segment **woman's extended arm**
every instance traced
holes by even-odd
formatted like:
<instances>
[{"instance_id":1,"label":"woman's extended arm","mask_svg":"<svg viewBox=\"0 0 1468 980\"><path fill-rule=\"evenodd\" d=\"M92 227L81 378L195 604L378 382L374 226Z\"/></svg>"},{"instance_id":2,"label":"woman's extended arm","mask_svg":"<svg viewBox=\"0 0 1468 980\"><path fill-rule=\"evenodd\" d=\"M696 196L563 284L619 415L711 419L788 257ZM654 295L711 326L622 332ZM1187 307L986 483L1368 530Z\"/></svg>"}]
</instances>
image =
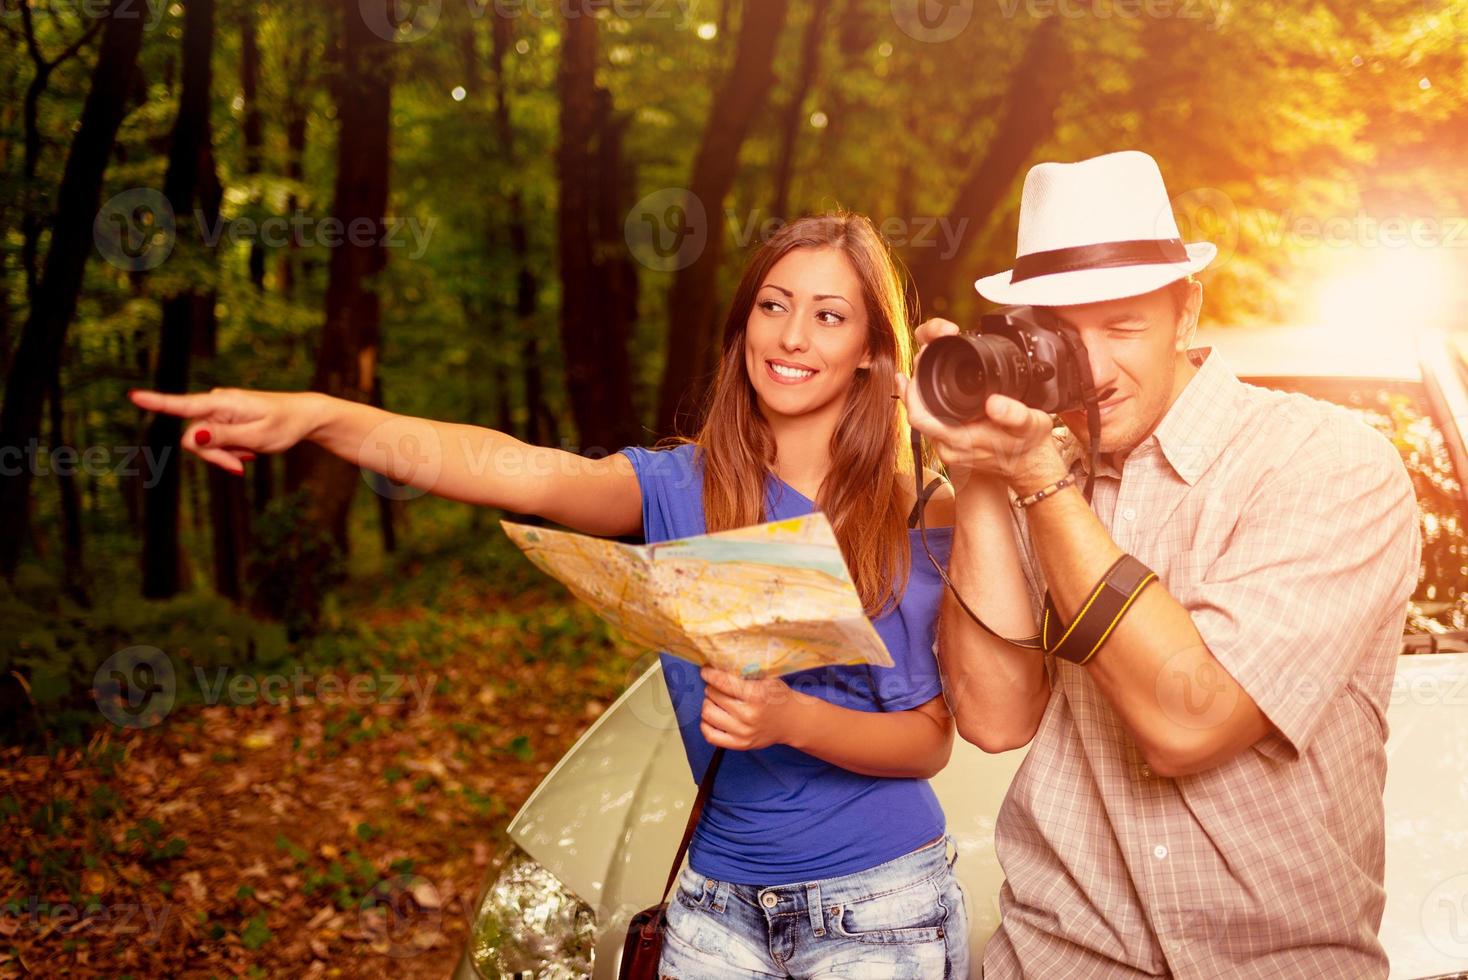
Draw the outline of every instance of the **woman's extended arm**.
<instances>
[{"instance_id":1,"label":"woman's extended arm","mask_svg":"<svg viewBox=\"0 0 1468 980\"><path fill-rule=\"evenodd\" d=\"M595 460L556 449L528 445L504 433L481 427L399 415L368 405L315 392L276 392L220 387L205 393L176 395L142 390L129 393L138 407L191 419L180 440L184 448L213 464L241 474L244 462L257 452L278 453L309 440L351 463L445 498L522 513L536 514L588 533L603 535L637 534L641 531L641 492L631 461L618 454Z\"/></svg>"},{"instance_id":2,"label":"woman's extended arm","mask_svg":"<svg viewBox=\"0 0 1468 980\"><path fill-rule=\"evenodd\" d=\"M930 778L942 769L951 755L954 724L941 695L908 711L872 712L842 707L813 696L794 691L779 678L745 679L724 671L704 667L701 674L707 685L700 731L711 744L734 749L756 749L780 742L843 768L869 776Z\"/></svg>"}]
</instances>

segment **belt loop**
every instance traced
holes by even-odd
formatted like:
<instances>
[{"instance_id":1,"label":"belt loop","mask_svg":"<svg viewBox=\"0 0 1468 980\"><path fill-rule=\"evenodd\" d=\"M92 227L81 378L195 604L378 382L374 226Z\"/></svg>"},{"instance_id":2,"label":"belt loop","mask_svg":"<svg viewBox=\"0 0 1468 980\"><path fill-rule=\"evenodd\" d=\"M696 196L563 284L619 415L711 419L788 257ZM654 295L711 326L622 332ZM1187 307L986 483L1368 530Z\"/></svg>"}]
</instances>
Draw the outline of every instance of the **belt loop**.
<instances>
[{"instance_id":1,"label":"belt loop","mask_svg":"<svg viewBox=\"0 0 1468 980\"><path fill-rule=\"evenodd\" d=\"M726 881L722 879L718 880L710 910L718 914L722 914L725 912L727 899L731 885Z\"/></svg>"},{"instance_id":2,"label":"belt loop","mask_svg":"<svg viewBox=\"0 0 1468 980\"><path fill-rule=\"evenodd\" d=\"M815 938L822 938L825 934L825 923L819 882L810 882L805 885L809 919Z\"/></svg>"},{"instance_id":3,"label":"belt loop","mask_svg":"<svg viewBox=\"0 0 1468 980\"><path fill-rule=\"evenodd\" d=\"M950 855L947 860L948 867L951 871L959 857L959 850L956 842L951 835L945 835L945 847L950 851Z\"/></svg>"}]
</instances>

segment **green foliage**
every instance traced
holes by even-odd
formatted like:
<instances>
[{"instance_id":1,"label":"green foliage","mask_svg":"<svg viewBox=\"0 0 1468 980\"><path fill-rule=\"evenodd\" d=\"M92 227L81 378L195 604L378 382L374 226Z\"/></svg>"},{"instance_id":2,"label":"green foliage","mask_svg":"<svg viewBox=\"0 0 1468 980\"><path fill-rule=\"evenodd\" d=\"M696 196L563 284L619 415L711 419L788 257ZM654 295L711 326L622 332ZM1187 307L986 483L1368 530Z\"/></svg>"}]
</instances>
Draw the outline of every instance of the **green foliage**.
<instances>
[{"instance_id":1,"label":"green foliage","mask_svg":"<svg viewBox=\"0 0 1468 980\"><path fill-rule=\"evenodd\" d=\"M199 670L253 674L291 666L354 670L436 662L480 631L513 633L521 664L579 663L614 642L613 631L577 605L523 609L508 601L485 620L462 621L465 592L567 597L510 548L489 515L428 497L397 503L398 552L383 554L374 496L357 487L350 556L341 556L300 497L276 493L252 523L244 609L209 593L212 538L201 462L184 460L180 542L191 585L172 600L138 599L143 475L123 471L147 423L123 392L155 381L161 301L187 287L215 290L213 356L192 358L188 385L302 389L314 378L333 249L320 242L320 220L333 211L339 126L332 94L338 7L263 3L217 19L211 113L213 157L223 189L217 245L205 248L194 215L180 215L177 247L157 269L136 274L91 254L62 361L63 445L108 448L108 464L78 478L89 605L63 587L59 498L50 473L33 482L34 536L49 547L0 587L0 739L81 743L101 720L92 696L99 666L120 649L148 644L173 658L180 704L199 700ZM791 212L847 207L907 225L946 215L1026 93L1010 93L1010 77L1046 9L1059 8L1071 67L1056 120L1034 155L1003 176L1002 203L952 242L963 282L1011 264L1022 170L1037 159L1074 159L1124 147L1145 148L1160 160L1186 237L1215 239L1222 254L1206 277L1205 320L1306 319L1314 284L1339 264L1342 250L1298 240L1293 222L1370 214L1449 221L1468 212L1462 159L1468 0L1119 4L975 2L969 22L948 39L921 39L903 31L890 0L836 0L818 44L819 66L799 108ZM377 364L390 410L530 432L532 366L564 440L574 443L560 351L556 156L562 20L530 11L497 23L508 46L499 75L491 62L496 18L484 5L444 4L440 21L424 38L394 45L380 68L394 77L388 217L400 233L372 287L383 308ZM598 79L626 124L625 151L633 169L627 200L688 183L716 92L734 60L739 5L720 0L679 0L598 10ZM0 133L0 362L8 362L30 308L22 251L27 223L40 229L39 254L96 55L95 42L57 65L37 103L35 178L25 178L21 112ZM744 256L771 212L783 110L795 96L809 3L795 3L777 50L775 90L745 141L733 193L708 214L706 231L727 245L717 287L725 300ZM161 188L177 104L182 6L154 3L137 70L143 86L122 124L100 196ZM640 319L631 342L636 405L646 421L661 374L670 274L638 266ZM246 172L239 16L254 14L260 45L261 167ZM36 71L13 17L0 52L0 94L18 110ZM84 28L67 5L32 4L37 45L48 60L67 48ZM263 245L264 281L252 282L253 227L302 220L312 240ZM416 610L387 624L348 620L340 611L365 597L384 610ZM345 745L383 733L359 719L336 732ZM909 264L932 254L909 234L892 244ZM980 305L965 288L950 313L963 323ZM301 120L300 160L291 160L286 122ZM522 318L516 309L525 270L534 308ZM526 219L522 257L511 228L517 212Z\"/></svg>"},{"instance_id":2,"label":"green foliage","mask_svg":"<svg viewBox=\"0 0 1468 980\"><path fill-rule=\"evenodd\" d=\"M160 863L179 856L187 849L187 842L181 838L173 836L165 837L164 827L154 818L146 818L125 832L125 840L138 843L143 861L147 863Z\"/></svg>"},{"instance_id":3,"label":"green foliage","mask_svg":"<svg viewBox=\"0 0 1468 980\"><path fill-rule=\"evenodd\" d=\"M247 562L248 578L254 585L254 598L262 609L285 625L288 635L294 638L315 630L329 590L343 579L343 566L340 554L327 529L312 521L308 492L302 490L272 500L255 525L254 548Z\"/></svg>"},{"instance_id":4,"label":"green foliage","mask_svg":"<svg viewBox=\"0 0 1468 980\"><path fill-rule=\"evenodd\" d=\"M245 948L253 951L258 950L274 937L268 927L264 913L259 913L248 920L240 934L241 943Z\"/></svg>"}]
</instances>

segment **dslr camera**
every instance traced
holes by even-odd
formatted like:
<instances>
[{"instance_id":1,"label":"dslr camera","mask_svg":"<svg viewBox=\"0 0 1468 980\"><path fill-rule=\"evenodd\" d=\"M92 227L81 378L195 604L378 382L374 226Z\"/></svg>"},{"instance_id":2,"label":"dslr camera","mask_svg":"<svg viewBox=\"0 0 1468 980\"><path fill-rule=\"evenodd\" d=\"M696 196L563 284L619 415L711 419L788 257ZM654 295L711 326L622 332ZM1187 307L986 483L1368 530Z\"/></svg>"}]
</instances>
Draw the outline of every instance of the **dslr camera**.
<instances>
[{"instance_id":1,"label":"dslr camera","mask_svg":"<svg viewBox=\"0 0 1468 980\"><path fill-rule=\"evenodd\" d=\"M1009 396L1029 406L1051 414L1082 409L1094 390L1087 353L1078 333L1063 326L1054 315L1043 309L1030 306L1007 306L982 316L978 332L941 337L927 346L918 364L915 379L925 406L939 419L951 425L983 419L986 400L993 393Z\"/></svg>"}]
</instances>

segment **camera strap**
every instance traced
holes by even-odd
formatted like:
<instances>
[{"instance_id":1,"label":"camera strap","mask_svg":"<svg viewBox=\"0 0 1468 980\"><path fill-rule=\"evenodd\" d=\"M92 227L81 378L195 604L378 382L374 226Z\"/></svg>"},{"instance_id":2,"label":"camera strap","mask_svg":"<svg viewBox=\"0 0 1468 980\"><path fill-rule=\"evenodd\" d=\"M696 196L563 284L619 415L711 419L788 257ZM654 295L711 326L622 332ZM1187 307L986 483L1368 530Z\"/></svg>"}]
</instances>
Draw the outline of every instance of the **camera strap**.
<instances>
[{"instance_id":1,"label":"camera strap","mask_svg":"<svg viewBox=\"0 0 1468 980\"><path fill-rule=\"evenodd\" d=\"M915 428L910 428L916 498L915 508L921 540L926 556L944 584L966 615L984 631L1005 642L1024 649L1047 650L1042 633L1020 639L1007 637L990 627L969 605L930 550L926 536L926 503L943 481L935 480L924 487L923 480L922 434ZM1100 400L1092 382L1088 360L1083 351L1079 361L1086 385L1085 406L1089 439L1089 453L1090 461L1083 493L1087 503L1091 501L1095 474L1099 460L1100 421L1098 404Z\"/></svg>"},{"instance_id":2,"label":"camera strap","mask_svg":"<svg viewBox=\"0 0 1468 980\"><path fill-rule=\"evenodd\" d=\"M1123 554L1107 571L1093 588L1069 625L1065 626L1048 590L1045 596L1041 635L1042 643L1047 653L1083 666L1098 651L1144 589L1157 579L1155 573L1131 555Z\"/></svg>"},{"instance_id":3,"label":"camera strap","mask_svg":"<svg viewBox=\"0 0 1468 980\"><path fill-rule=\"evenodd\" d=\"M989 627L983 620L968 604L952 582L943 566L931 552L926 536L926 504L941 482L935 481L924 488L923 481L922 434L914 427L911 431L911 443L917 498L918 529L925 554L946 587L969 618L991 635L1005 642L1027 649L1044 649L1039 635L1018 639L1006 637Z\"/></svg>"}]
</instances>

